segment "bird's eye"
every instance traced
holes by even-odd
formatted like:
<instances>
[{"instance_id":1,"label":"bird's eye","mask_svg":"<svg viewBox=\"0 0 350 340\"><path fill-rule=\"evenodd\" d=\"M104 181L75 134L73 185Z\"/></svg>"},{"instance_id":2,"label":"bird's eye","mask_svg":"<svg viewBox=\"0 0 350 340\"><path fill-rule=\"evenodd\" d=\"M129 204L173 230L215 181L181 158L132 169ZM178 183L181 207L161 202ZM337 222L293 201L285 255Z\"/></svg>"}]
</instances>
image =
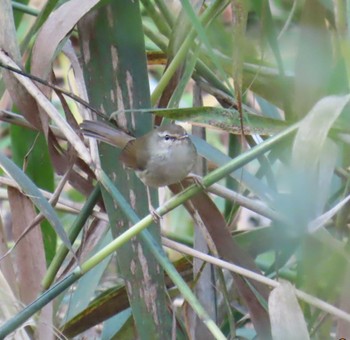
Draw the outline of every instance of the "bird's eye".
<instances>
[{"instance_id":1,"label":"bird's eye","mask_svg":"<svg viewBox=\"0 0 350 340\"><path fill-rule=\"evenodd\" d=\"M167 141L171 139L172 138L168 135L165 135L164 139Z\"/></svg>"}]
</instances>

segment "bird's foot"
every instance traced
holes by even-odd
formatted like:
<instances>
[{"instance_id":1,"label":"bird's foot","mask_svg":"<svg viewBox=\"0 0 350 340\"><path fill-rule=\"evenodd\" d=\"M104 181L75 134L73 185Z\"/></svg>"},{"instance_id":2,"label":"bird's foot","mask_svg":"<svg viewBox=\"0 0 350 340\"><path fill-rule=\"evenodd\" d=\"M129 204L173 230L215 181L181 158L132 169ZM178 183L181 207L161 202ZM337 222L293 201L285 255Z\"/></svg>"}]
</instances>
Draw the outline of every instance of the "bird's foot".
<instances>
[{"instance_id":1,"label":"bird's foot","mask_svg":"<svg viewBox=\"0 0 350 340\"><path fill-rule=\"evenodd\" d=\"M192 173L190 173L187 177L186 175L186 179L190 179L193 180L194 184L200 187L204 190L206 190L206 188L203 182L203 178L200 176L196 174Z\"/></svg>"}]
</instances>

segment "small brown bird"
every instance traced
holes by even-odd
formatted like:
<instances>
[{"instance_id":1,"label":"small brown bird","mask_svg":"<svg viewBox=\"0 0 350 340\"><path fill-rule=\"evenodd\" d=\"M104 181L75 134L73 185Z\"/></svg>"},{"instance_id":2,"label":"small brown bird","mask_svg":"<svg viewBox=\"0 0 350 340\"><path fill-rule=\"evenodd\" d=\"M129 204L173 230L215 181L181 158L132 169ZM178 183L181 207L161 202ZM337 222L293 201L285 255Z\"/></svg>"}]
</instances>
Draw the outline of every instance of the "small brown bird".
<instances>
[{"instance_id":1,"label":"small brown bird","mask_svg":"<svg viewBox=\"0 0 350 340\"><path fill-rule=\"evenodd\" d=\"M160 187L179 182L187 176L193 168L195 164L197 156L197 152L195 147L184 128L176 124L165 125L157 128L141 137L135 138L102 122L85 120L80 126L83 133L89 137L93 137L122 149L120 160L127 167L133 169L144 184L151 187Z\"/></svg>"}]
</instances>

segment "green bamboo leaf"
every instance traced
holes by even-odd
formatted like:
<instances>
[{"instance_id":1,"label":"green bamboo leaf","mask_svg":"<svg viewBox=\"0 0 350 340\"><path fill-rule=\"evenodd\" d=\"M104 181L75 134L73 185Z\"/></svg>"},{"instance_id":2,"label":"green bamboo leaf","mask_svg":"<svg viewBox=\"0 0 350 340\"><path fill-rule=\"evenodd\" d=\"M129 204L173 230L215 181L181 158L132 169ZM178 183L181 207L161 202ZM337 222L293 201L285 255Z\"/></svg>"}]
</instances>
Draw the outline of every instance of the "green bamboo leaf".
<instances>
[{"instance_id":1,"label":"green bamboo leaf","mask_svg":"<svg viewBox=\"0 0 350 340\"><path fill-rule=\"evenodd\" d=\"M275 196L275 192L265 183L261 180L257 178L246 170L242 168L235 171L229 175L236 180L241 183L253 193L265 201L268 201L268 197L270 199ZM197 150L198 154L211 161L218 166L222 166L229 163L233 159L223 153L219 150L201 139L195 136L190 136L195 145Z\"/></svg>"},{"instance_id":2,"label":"green bamboo leaf","mask_svg":"<svg viewBox=\"0 0 350 340\"><path fill-rule=\"evenodd\" d=\"M37 187L27 175L16 165L8 158L4 154L0 152L0 165L16 182L24 193L31 199L33 203L40 211L46 218L51 224L54 229L66 246L69 249L73 252L70 242L57 215L52 207L44 197Z\"/></svg>"},{"instance_id":3,"label":"green bamboo leaf","mask_svg":"<svg viewBox=\"0 0 350 340\"><path fill-rule=\"evenodd\" d=\"M306 169L314 169L321 156L324 145L330 130L342 112L344 108L350 101L350 95L346 95L344 96L329 96L322 99L318 102L315 105L301 122L300 127L297 132L293 147L293 160L294 164L303 166Z\"/></svg>"},{"instance_id":4,"label":"green bamboo leaf","mask_svg":"<svg viewBox=\"0 0 350 340\"><path fill-rule=\"evenodd\" d=\"M261 111L262 111L263 115L271 118L278 119L282 116L280 114L278 111L277 107L263 98L257 95L255 95L255 98L260 107Z\"/></svg>"},{"instance_id":5,"label":"green bamboo leaf","mask_svg":"<svg viewBox=\"0 0 350 340\"><path fill-rule=\"evenodd\" d=\"M334 168L336 164L338 147L336 147L335 143L328 141L328 135L330 130L350 100L350 95L343 96L328 96L319 101L310 111L301 122L295 138L292 150L292 163L293 167L290 170L290 178L293 194L290 201L284 209L286 213L293 214L292 206L298 213L299 218L305 218L303 223L307 224L321 214L330 192L330 186L333 178Z\"/></svg>"},{"instance_id":6,"label":"green bamboo leaf","mask_svg":"<svg viewBox=\"0 0 350 340\"><path fill-rule=\"evenodd\" d=\"M178 107L183 95L186 88L191 78L198 58L198 54L199 48L197 47L193 53L189 56L187 61L185 64L184 72L183 73L181 79L180 79L176 88L172 95L170 100L168 104L168 107Z\"/></svg>"},{"instance_id":7,"label":"green bamboo leaf","mask_svg":"<svg viewBox=\"0 0 350 340\"><path fill-rule=\"evenodd\" d=\"M151 112L162 117L182 121L187 121L195 125L220 129L235 134L241 134L240 116L237 110L233 109L227 109L219 107L191 107L189 108L181 108L151 109L146 109L132 110L134 112ZM243 113L243 119L244 133L247 135L255 134L266 135L271 135L282 131L290 125L288 122L278 119L258 115L245 110ZM117 111L111 114L112 119L121 112ZM123 112L129 112L130 110L123 110Z\"/></svg>"},{"instance_id":8,"label":"green bamboo leaf","mask_svg":"<svg viewBox=\"0 0 350 340\"><path fill-rule=\"evenodd\" d=\"M210 43L206 33L206 31L198 17L194 11L189 1L187 0L181 0L182 4L185 11L189 18L191 23L196 31L201 42L205 47L206 53L210 58L214 64L220 75L223 80L232 93L234 93L232 86L229 81L228 75L224 70L217 57L213 51L214 50ZM208 24L230 3L227 1L216 1L216 4L221 5L216 7L214 12L211 16L211 18L208 23Z\"/></svg>"},{"instance_id":9,"label":"green bamboo leaf","mask_svg":"<svg viewBox=\"0 0 350 340\"><path fill-rule=\"evenodd\" d=\"M192 108L174 109L163 109L151 110L156 114L164 117L181 121L189 121L199 126L212 127L232 133L239 134L241 133L240 117L238 111L234 109L227 109L216 107L190 107ZM267 135L282 131L284 129L290 125L287 122L280 120L261 116L244 111L243 119L244 133L248 135L251 134L256 134Z\"/></svg>"},{"instance_id":10,"label":"green bamboo leaf","mask_svg":"<svg viewBox=\"0 0 350 340\"><path fill-rule=\"evenodd\" d=\"M133 332L133 323L131 319L132 319L131 309L130 308L116 315L105 322L104 325L102 335L102 340L117 339L117 338L122 339L124 339L122 334L121 334L123 329L126 325L130 327L131 329L132 334Z\"/></svg>"},{"instance_id":11,"label":"green bamboo leaf","mask_svg":"<svg viewBox=\"0 0 350 340\"><path fill-rule=\"evenodd\" d=\"M76 305L77 309L76 313L72 319L63 324L60 330L65 336L70 338L74 337L90 328L95 326L100 323L110 319L112 317L116 317L125 311L132 311L127 297L125 285L121 282L120 282L111 288L104 290L101 294L98 290L96 293L97 296L86 296L86 300L80 300L83 304L82 308L78 305ZM81 278L78 283L81 287L83 290L83 279L89 276L90 278L94 275L95 269L94 269ZM104 262L103 260L96 268L100 266ZM85 281L86 284L87 279Z\"/></svg>"}]
</instances>

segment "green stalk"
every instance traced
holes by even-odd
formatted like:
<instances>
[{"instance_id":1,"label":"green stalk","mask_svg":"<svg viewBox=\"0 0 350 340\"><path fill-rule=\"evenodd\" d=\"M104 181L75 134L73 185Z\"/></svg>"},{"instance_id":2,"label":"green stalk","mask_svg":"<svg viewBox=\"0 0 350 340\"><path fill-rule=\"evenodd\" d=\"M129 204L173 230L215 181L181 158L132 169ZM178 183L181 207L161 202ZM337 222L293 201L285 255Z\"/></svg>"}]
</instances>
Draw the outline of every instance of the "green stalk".
<instances>
[{"instance_id":1,"label":"green stalk","mask_svg":"<svg viewBox=\"0 0 350 340\"><path fill-rule=\"evenodd\" d=\"M12 5L13 9L21 11L24 13L34 16L38 16L40 12L36 9L30 6L25 5L21 3L14 1L12 1Z\"/></svg>"},{"instance_id":2,"label":"green stalk","mask_svg":"<svg viewBox=\"0 0 350 340\"><path fill-rule=\"evenodd\" d=\"M0 339L4 339L6 336L14 331L22 324L61 293L68 288L82 276L82 273L80 274L73 272L65 278L58 282L54 285L48 290L41 295L34 301L18 313L11 319L6 321L0 328Z\"/></svg>"},{"instance_id":3,"label":"green stalk","mask_svg":"<svg viewBox=\"0 0 350 340\"><path fill-rule=\"evenodd\" d=\"M167 43L166 39L162 36L153 32L153 30L146 25L148 24L143 24L143 30L145 35L156 45L165 53L167 49Z\"/></svg>"},{"instance_id":4,"label":"green stalk","mask_svg":"<svg viewBox=\"0 0 350 340\"><path fill-rule=\"evenodd\" d=\"M100 187L97 185L87 200L83 208L80 213L77 217L73 224L68 236L72 244L73 244L80 232L83 226L89 217L92 210L95 205L97 200L100 195ZM48 289L51 285L62 263L67 255L69 250L62 244L57 252L50 265L44 277L42 282L42 286L44 290Z\"/></svg>"},{"instance_id":5,"label":"green stalk","mask_svg":"<svg viewBox=\"0 0 350 340\"><path fill-rule=\"evenodd\" d=\"M153 2L154 1L146 0L141 0L142 3L146 10L148 14L152 19L158 29L163 35L168 36L171 34L171 30L169 25L168 24L164 19L159 12L157 12L156 8Z\"/></svg>"},{"instance_id":6,"label":"green stalk","mask_svg":"<svg viewBox=\"0 0 350 340\"><path fill-rule=\"evenodd\" d=\"M165 88L174 74L175 72L184 60L189 50L191 45L197 34L196 30L192 29L183 43L180 48L178 52L165 71L157 86L154 90L151 96L151 103L153 107L160 97ZM213 5L206 10L201 17L200 20L203 26L204 26L209 22L216 12L217 8L221 8L222 2L217 0Z\"/></svg>"},{"instance_id":7,"label":"green stalk","mask_svg":"<svg viewBox=\"0 0 350 340\"><path fill-rule=\"evenodd\" d=\"M175 20L174 16L171 13L168 8L167 4L165 4L163 0L155 0L155 2L157 5L163 17L170 27L173 27Z\"/></svg>"},{"instance_id":8,"label":"green stalk","mask_svg":"<svg viewBox=\"0 0 350 340\"><path fill-rule=\"evenodd\" d=\"M145 228L154 221L150 213L140 221L135 213L127 203L123 197L111 183L110 179L102 172L100 178L102 183L113 196L121 208L131 219L137 221L134 226L129 229L85 262L66 278L59 282L29 305L0 327L0 339L4 338L22 324L44 306L66 289L86 272L91 269L126 242L139 233L155 256L188 302L195 311L202 319L217 339L225 339L220 330L212 320L205 318L207 314L189 288L164 253L162 249L153 239ZM202 182L204 188L210 186L234 171L242 167L260 155L270 150L274 145L290 135L297 129L299 124L298 123L289 127L280 133L268 139L262 143L254 147L245 153L240 155L225 165L215 170L203 178ZM192 185L180 193L174 196L155 211L161 216L180 205L203 189L203 188L196 185Z\"/></svg>"},{"instance_id":9,"label":"green stalk","mask_svg":"<svg viewBox=\"0 0 350 340\"><path fill-rule=\"evenodd\" d=\"M220 329L205 310L169 259L160 245L152 236L149 231L144 229L153 222L153 218L151 214L140 220L134 211L114 185L107 175L103 172L100 172L100 178L101 182L116 202L122 211L126 213L131 222L135 225L125 232L80 266L82 267L76 269L77 274L81 271L84 273L92 269L106 257L112 253L118 248L127 242L133 237L139 234L152 253L180 291L185 299L191 306L216 339L226 339Z\"/></svg>"},{"instance_id":10,"label":"green stalk","mask_svg":"<svg viewBox=\"0 0 350 340\"><path fill-rule=\"evenodd\" d=\"M155 211L158 215L162 216L180 205L205 188L210 186L236 170L242 167L262 154L268 151L278 142L287 137L295 131L299 124L297 123L287 128L280 133L268 139L262 143L254 147L245 153L238 156L234 159L223 166L213 171L202 179L202 187L197 185L193 185L187 188L182 192L174 196L157 209ZM152 214L149 214L140 221L134 211L117 190L105 173L101 172L100 179L102 185L106 188L116 201L122 210L134 225L105 247L84 263L81 267L83 271L87 271L91 269L122 245L133 237L137 235L153 222Z\"/></svg>"},{"instance_id":11,"label":"green stalk","mask_svg":"<svg viewBox=\"0 0 350 340\"><path fill-rule=\"evenodd\" d=\"M204 62L199 58L197 61L195 69L197 69L193 76L195 80L201 76L203 77L211 84L216 88L222 91L231 96L232 92L224 85ZM143 29L146 36L166 54L167 48L167 42L165 38L160 36L153 32L151 28L150 28L145 24L143 24ZM246 65L243 66L246 68ZM191 50L189 53L191 54Z\"/></svg>"}]
</instances>

